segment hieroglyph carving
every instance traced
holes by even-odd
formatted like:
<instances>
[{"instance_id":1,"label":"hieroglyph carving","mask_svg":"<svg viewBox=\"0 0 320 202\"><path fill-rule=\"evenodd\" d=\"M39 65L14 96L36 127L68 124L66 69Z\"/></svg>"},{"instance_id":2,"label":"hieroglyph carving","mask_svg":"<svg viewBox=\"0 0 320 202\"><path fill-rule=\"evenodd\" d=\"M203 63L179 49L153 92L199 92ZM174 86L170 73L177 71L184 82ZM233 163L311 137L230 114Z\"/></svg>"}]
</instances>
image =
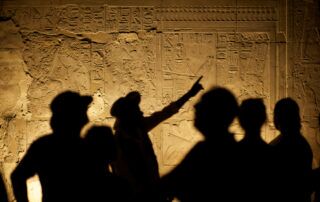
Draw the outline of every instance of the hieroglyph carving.
<instances>
[{"instance_id":1,"label":"hieroglyph carving","mask_svg":"<svg viewBox=\"0 0 320 202\"><path fill-rule=\"evenodd\" d=\"M171 21L199 22L240 21L245 21L252 22L259 21L263 22L268 21L274 21L278 20L277 11L274 7L237 7L233 6L225 7L154 7L150 6L140 7L111 6L107 5L101 6L81 6L72 4L70 5L43 7L2 7L1 12L2 16L10 17L23 29L51 32L56 32L61 29L77 33L82 32L129 32L143 30L150 30L157 29L160 22Z\"/></svg>"},{"instance_id":2,"label":"hieroglyph carving","mask_svg":"<svg viewBox=\"0 0 320 202\"><path fill-rule=\"evenodd\" d=\"M202 82L206 89L215 84L229 87L241 100L250 97L264 97L266 104L270 103L270 71L274 71L270 64L270 37L268 32L260 32L256 31L248 32L213 31L199 32L162 32L156 29L161 21L200 21L204 22L217 21L273 21L277 20L276 11L273 7L211 7L177 8L142 7L90 6L67 5L51 7L2 7L2 14L10 17L15 25L20 27L19 33L23 47L20 52L26 67L21 69L22 73L28 75L31 79L26 92L28 114L24 117L26 126L22 126L34 131L26 134L33 137L21 138L24 142L23 153L33 139L50 131L48 124L44 124L51 116L48 106L55 95L66 89L78 91L85 94L92 94L95 98L90 114L93 122L105 123L110 116L109 111L113 102L131 90L138 90L142 95L141 106L146 115L160 109L186 92L192 84L200 75L204 75ZM175 166L185 154L199 138L192 125L193 115L193 104L198 100L195 98L186 104L179 113L154 130L151 135L161 168ZM14 148L10 153L13 157L1 160L11 162L20 159ZM6 144L3 138L0 143Z\"/></svg>"},{"instance_id":3,"label":"hieroglyph carving","mask_svg":"<svg viewBox=\"0 0 320 202\"><path fill-rule=\"evenodd\" d=\"M269 38L267 33L261 33L255 32L253 33L169 33L162 34L161 54L162 64L162 74L163 82L161 86L163 93L163 103L174 100L185 92L186 86L190 85L194 79L204 74L202 84L207 88L213 85L218 85L225 86L234 91L240 100L250 97L262 97L269 103L270 94L269 83L267 76L270 66L268 57L269 51ZM191 126L193 117L192 108L194 101L191 101L180 111L178 116L170 122L166 123L162 128L163 138L162 158L164 165L171 166L175 165L195 142L199 140Z\"/></svg>"},{"instance_id":4,"label":"hieroglyph carving","mask_svg":"<svg viewBox=\"0 0 320 202\"><path fill-rule=\"evenodd\" d=\"M319 6L320 6L318 1L301 1L296 0L292 1L291 20L293 27L291 27L292 33L289 45L291 54L288 72L289 90L290 96L297 100L300 107L300 111L303 122L303 133L309 141L310 144L313 150L313 158L314 167L319 167L320 163L320 137L318 121L320 110L320 43L319 45L320 37L319 33L320 27L319 21L320 17Z\"/></svg>"}]
</instances>

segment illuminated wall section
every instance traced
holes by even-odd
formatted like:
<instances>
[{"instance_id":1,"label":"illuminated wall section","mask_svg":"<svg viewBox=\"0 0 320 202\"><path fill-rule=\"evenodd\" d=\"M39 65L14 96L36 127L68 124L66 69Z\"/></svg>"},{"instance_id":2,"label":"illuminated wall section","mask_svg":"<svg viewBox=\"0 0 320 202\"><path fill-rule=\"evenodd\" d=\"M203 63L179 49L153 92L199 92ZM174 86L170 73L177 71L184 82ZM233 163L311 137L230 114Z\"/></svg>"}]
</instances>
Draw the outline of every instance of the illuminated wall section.
<instances>
[{"instance_id":1,"label":"illuminated wall section","mask_svg":"<svg viewBox=\"0 0 320 202\"><path fill-rule=\"evenodd\" d=\"M291 24L288 27L288 36L289 40L288 47L288 62L289 66L287 74L288 82L288 94L297 100L299 104L303 123L303 133L307 138L313 150L314 162L313 161L315 167L320 167L320 131L318 123L318 118L320 111L320 31L320 1L297 1L299 0L290 2L289 7L290 8L288 18Z\"/></svg>"},{"instance_id":2,"label":"illuminated wall section","mask_svg":"<svg viewBox=\"0 0 320 202\"><path fill-rule=\"evenodd\" d=\"M282 0L246 1L177 1L173 2L161 1L134 2L98 1L93 2L79 1L54 3L50 2L34 2L4 1L1 10L0 35L0 125L0 151L1 172L5 175L8 186L10 173L29 146L39 136L50 133L49 120L51 115L48 106L56 94L68 89L95 96L94 102L89 110L91 122L112 125L114 120L109 113L110 107L115 100L132 90L138 90L142 95L141 107L146 115L160 109L186 92L200 75L204 76L201 82L205 88L215 85L222 85L232 90L240 101L250 97L262 97L267 107L269 119L272 120L272 111L276 100L291 93L309 109L303 110L304 117L314 119L319 111L319 84L320 78L319 61L305 63L305 55L312 55L316 60L320 44L309 44L300 48L300 37L307 37L293 28L303 26L303 17L293 17L294 12L300 14L313 3L303 2L300 13L294 9L294 2ZM160 166L160 172L164 173L177 164L186 153L201 137L193 127L193 104L197 101L197 97L186 104L179 113L152 131L151 136ZM270 120L263 130L264 137L268 142L277 135ZM314 138L309 138L313 143L313 149L319 153L315 140L317 133L313 123ZM291 58L292 55L301 53L300 49L312 51L298 58ZM232 128L239 138L242 132L236 122ZM319 30L316 26L312 32L304 31L319 38ZM311 84L307 90L300 81L302 79ZM294 35L288 34L287 30L291 31ZM294 65L294 69L287 65ZM307 66L302 68L296 65ZM315 155L319 159L319 154Z\"/></svg>"}]
</instances>

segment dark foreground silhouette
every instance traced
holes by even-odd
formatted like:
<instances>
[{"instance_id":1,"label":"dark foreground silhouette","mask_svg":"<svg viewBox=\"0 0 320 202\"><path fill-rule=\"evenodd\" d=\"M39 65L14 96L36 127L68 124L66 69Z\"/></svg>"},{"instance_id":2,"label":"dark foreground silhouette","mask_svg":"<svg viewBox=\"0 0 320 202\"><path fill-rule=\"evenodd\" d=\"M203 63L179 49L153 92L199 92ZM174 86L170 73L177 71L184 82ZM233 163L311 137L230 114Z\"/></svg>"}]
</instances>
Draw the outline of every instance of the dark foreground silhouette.
<instances>
[{"instance_id":1,"label":"dark foreground silhouette","mask_svg":"<svg viewBox=\"0 0 320 202\"><path fill-rule=\"evenodd\" d=\"M199 83L201 76L195 83L189 91L176 101L167 106L160 111L154 113L147 117L144 116L139 106L141 98L140 94L135 91L129 93L124 97L119 98L113 105L111 109L111 115L117 118L114 126L116 138L119 150L119 157L113 166L115 173L128 181L130 185L133 195L131 200L138 201L164 201L167 199L159 197L157 185L160 178L158 168L158 164L148 132L154 128L163 121L167 119L178 112L178 111L190 98L194 96L202 89L202 85Z\"/></svg>"},{"instance_id":2,"label":"dark foreground silhouette","mask_svg":"<svg viewBox=\"0 0 320 202\"><path fill-rule=\"evenodd\" d=\"M195 106L195 116L194 125L200 133L204 136L204 140L197 143L177 167L160 179L157 160L147 133L162 122L178 112L181 107L201 90L200 77L186 94L160 111L153 113L150 117L145 117L139 106L141 98L140 94L134 91L119 99L112 105L111 114L117 119L114 126L115 136L109 126L94 126L89 130L84 139L80 138L80 131L88 121L87 112L88 106L92 101L91 96L82 96L77 93L69 91L64 92L55 97L50 106L52 113L50 122L53 132L34 141L11 175L13 189L17 202L28 202L26 183L27 179L37 174L41 182L43 202L64 202L75 201L79 202L96 201L124 201L156 202L171 201L175 196L182 202L217 201L245 201L249 202L258 201L286 201L309 202L311 190L319 190L319 169L311 170L312 152L308 143L301 133L301 123L298 104L291 98L282 99L276 105L274 111L274 126L280 131L280 135L268 145L261 137L261 128L266 120L266 109L261 99L248 99L242 102L240 109L235 97L229 90L219 87L215 87L206 92ZM238 114L239 121L245 132L245 137L240 142L236 142L233 134L229 132L229 127ZM1 195L5 192L0 186L1 201L7 201L7 196Z\"/></svg>"},{"instance_id":3,"label":"dark foreground silhouette","mask_svg":"<svg viewBox=\"0 0 320 202\"><path fill-rule=\"evenodd\" d=\"M275 167L275 163L273 157L273 153L270 146L261 138L261 129L263 125L267 120L266 109L262 99L247 99L242 102L240 106L239 118L239 122L245 133L244 137L238 144L239 148L239 156L238 160L240 161L237 179L239 188L239 194L238 201L255 202L253 201L266 202L275 201L275 196L273 190L269 188L271 187L274 181L272 179Z\"/></svg>"},{"instance_id":4,"label":"dark foreground silhouette","mask_svg":"<svg viewBox=\"0 0 320 202\"><path fill-rule=\"evenodd\" d=\"M165 195L172 197L177 197L181 202L217 201L237 201L237 195L234 193L237 188L234 181L237 174L235 171L238 166L235 158L236 152L236 142L232 134L227 130L238 113L238 105L235 97L231 92L224 88L217 87L210 90L204 94L199 102L195 106L195 119L194 124L204 137L204 141L197 143L181 162L173 171L166 175L161 180L161 189Z\"/></svg>"},{"instance_id":5,"label":"dark foreground silhouette","mask_svg":"<svg viewBox=\"0 0 320 202\"><path fill-rule=\"evenodd\" d=\"M80 137L80 131L84 125L88 122L87 111L88 106L91 102L92 98L88 96L81 96L77 93L68 91L62 93L55 97L50 106L52 113L50 124L54 133L42 137L33 142L24 156L11 175L13 189L17 202L23 202L28 201L27 196L27 190L26 183L27 179L37 174L39 177L42 188L42 202L73 201L90 201L86 194L87 186L85 182L87 183L85 165L87 163L83 157L85 156L84 142Z\"/></svg>"},{"instance_id":6,"label":"dark foreground silhouette","mask_svg":"<svg viewBox=\"0 0 320 202\"><path fill-rule=\"evenodd\" d=\"M115 141L111 128L107 126L93 126L88 132L85 137L85 143L87 151L87 157L88 161L87 166L87 172L89 175L88 182L85 182L89 185L87 192L91 195L90 201L94 201L117 202L123 202L128 201L130 195L128 185L125 180L115 175L111 172L110 167L111 163L116 160L117 152L116 148Z\"/></svg>"},{"instance_id":7,"label":"dark foreground silhouette","mask_svg":"<svg viewBox=\"0 0 320 202\"><path fill-rule=\"evenodd\" d=\"M320 167L319 167L315 169L314 168L312 175L312 180L311 178L312 184L312 189L315 193L315 197L314 201L316 202L320 202ZM319 126L318 130L320 131L320 115L319 113L318 120L318 126Z\"/></svg>"},{"instance_id":8,"label":"dark foreground silhouette","mask_svg":"<svg viewBox=\"0 0 320 202\"><path fill-rule=\"evenodd\" d=\"M311 200L311 188L310 177L312 169L312 152L308 143L301 133L301 122L298 105L292 98L284 98L277 102L274 111L274 126L280 131L280 135L270 143L276 151L276 163L278 172L275 178L276 191L278 190L277 197L278 201L286 201L307 202Z\"/></svg>"},{"instance_id":9,"label":"dark foreground silhouette","mask_svg":"<svg viewBox=\"0 0 320 202\"><path fill-rule=\"evenodd\" d=\"M6 189L2 174L0 174L0 202L8 202L7 190Z\"/></svg>"}]
</instances>

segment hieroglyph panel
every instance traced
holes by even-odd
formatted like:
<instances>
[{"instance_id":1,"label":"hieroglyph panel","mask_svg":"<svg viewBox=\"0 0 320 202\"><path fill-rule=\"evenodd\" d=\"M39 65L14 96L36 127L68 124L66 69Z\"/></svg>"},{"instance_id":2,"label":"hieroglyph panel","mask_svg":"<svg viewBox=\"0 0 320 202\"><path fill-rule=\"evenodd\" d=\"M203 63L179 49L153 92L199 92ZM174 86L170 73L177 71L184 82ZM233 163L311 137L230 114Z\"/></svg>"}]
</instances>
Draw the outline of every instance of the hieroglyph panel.
<instances>
[{"instance_id":1,"label":"hieroglyph panel","mask_svg":"<svg viewBox=\"0 0 320 202\"><path fill-rule=\"evenodd\" d=\"M185 92L187 86L191 84L200 75L204 76L202 84L207 88L213 85L219 85L224 86L232 90L237 96L239 100L251 97L263 97L267 105L270 101L270 79L267 77L270 67L268 55L270 54L268 33L247 32L245 33L167 33L161 34L162 43L161 44L161 61L162 83L161 88L164 96L162 99L174 100ZM172 166L178 163L183 156L198 139L195 135L192 127L193 113L192 107L194 102L190 101L179 113L179 116L165 123L162 129L163 134L162 155L164 165Z\"/></svg>"},{"instance_id":2,"label":"hieroglyph panel","mask_svg":"<svg viewBox=\"0 0 320 202\"><path fill-rule=\"evenodd\" d=\"M270 32L256 30L238 32L216 31L209 22L233 22L238 21L255 22L276 21L276 10L272 7L219 7L171 8L137 7L89 6L68 5L57 7L2 7L2 15L7 16L10 25L5 24L3 28L16 27L15 31L3 33L6 46L13 44L23 44L18 47L11 47L15 54L10 56L21 63L9 63L4 59L0 62L1 67L8 66L5 72L18 73L19 77L5 77L1 73L1 86L7 78L11 81L10 92L1 87L1 95L13 93L20 101L15 106L7 105L12 108L10 117L1 112L1 135L1 162L17 162L33 140L40 136L50 132L49 121L51 115L48 106L55 95L64 90L74 90L84 94L94 95L94 102L89 110L90 120L97 123L111 123L112 118L109 113L110 107L115 100L132 90L138 90L142 95L141 106L146 115L162 108L185 93L199 76L204 76L201 82L206 89L214 85L225 86L232 90L240 100L250 97L262 97L268 107L272 102L274 84L271 81L270 75L275 70L269 59L273 53ZM152 131L151 136L162 172L178 163L186 153L201 137L195 130L192 123L193 117L193 104L197 101L198 97L188 102L179 113ZM207 24L206 30L185 30L175 31L166 29L166 22L178 23L191 21L193 27L198 23ZM13 81L27 80L29 81L23 85L18 85ZM0 48L1 57L5 58L4 48ZM19 36L12 39L12 35Z\"/></svg>"}]
</instances>

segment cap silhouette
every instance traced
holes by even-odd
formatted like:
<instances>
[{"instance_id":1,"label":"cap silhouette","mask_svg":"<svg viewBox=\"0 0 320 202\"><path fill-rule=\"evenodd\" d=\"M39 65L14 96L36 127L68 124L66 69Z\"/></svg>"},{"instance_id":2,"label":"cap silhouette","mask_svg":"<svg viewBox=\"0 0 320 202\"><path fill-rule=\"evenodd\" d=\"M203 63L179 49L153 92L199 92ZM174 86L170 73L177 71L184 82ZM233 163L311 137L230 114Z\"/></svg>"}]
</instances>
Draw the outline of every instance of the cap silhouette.
<instances>
[{"instance_id":1,"label":"cap silhouette","mask_svg":"<svg viewBox=\"0 0 320 202\"><path fill-rule=\"evenodd\" d=\"M51 111L56 114L62 113L67 114L65 113L71 112L72 113L80 109L87 109L88 106L92 101L93 100L91 96L81 96L79 93L71 91L66 91L62 93L55 97L50 106Z\"/></svg>"},{"instance_id":2,"label":"cap silhouette","mask_svg":"<svg viewBox=\"0 0 320 202\"><path fill-rule=\"evenodd\" d=\"M81 130L82 127L88 122L87 111L89 105L93 99L91 96L81 96L79 93L71 91L65 91L55 97L52 102L50 106L52 112L52 116L50 122L51 127L54 131L62 134L61 131L74 131L71 133L76 133Z\"/></svg>"}]
</instances>

